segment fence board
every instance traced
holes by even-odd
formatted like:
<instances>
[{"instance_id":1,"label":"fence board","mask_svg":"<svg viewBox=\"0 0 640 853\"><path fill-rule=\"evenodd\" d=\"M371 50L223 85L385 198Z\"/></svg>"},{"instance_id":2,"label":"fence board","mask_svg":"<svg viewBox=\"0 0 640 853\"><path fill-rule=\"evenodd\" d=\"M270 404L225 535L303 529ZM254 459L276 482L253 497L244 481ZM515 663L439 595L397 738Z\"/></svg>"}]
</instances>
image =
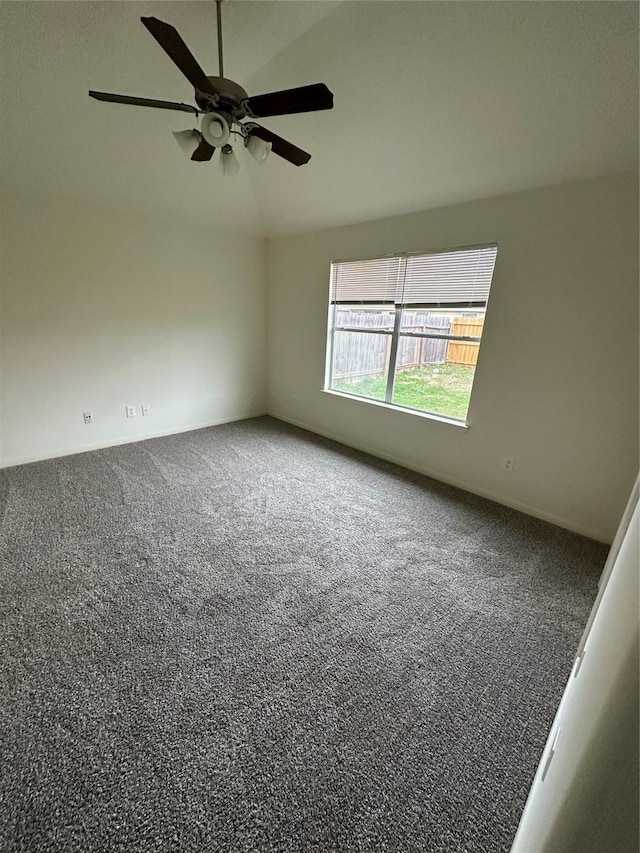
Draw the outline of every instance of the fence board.
<instances>
[{"instance_id":1,"label":"fence board","mask_svg":"<svg viewBox=\"0 0 640 853\"><path fill-rule=\"evenodd\" d=\"M475 366L477 362L479 347L479 342L456 342L452 341L449 345L449 349L447 359L447 363L455 364L463 366ZM456 317L453 323L451 335L471 336L478 337L482 335L484 321L484 317Z\"/></svg>"},{"instance_id":2,"label":"fence board","mask_svg":"<svg viewBox=\"0 0 640 853\"><path fill-rule=\"evenodd\" d=\"M400 337L397 361L397 370L406 370L422 366L444 364L447 358L448 341L444 340L423 338L416 338ZM450 334L451 319L445 316L426 313L404 313L402 330L430 334Z\"/></svg>"},{"instance_id":3,"label":"fence board","mask_svg":"<svg viewBox=\"0 0 640 853\"><path fill-rule=\"evenodd\" d=\"M383 335L352 332L342 332L336 331L334 335L333 356L333 380L346 382L352 384L364 378L380 378L386 375L390 351L391 335ZM351 312L348 316L345 311L341 316L340 320L343 325L366 327L384 326L385 318Z\"/></svg>"}]
</instances>

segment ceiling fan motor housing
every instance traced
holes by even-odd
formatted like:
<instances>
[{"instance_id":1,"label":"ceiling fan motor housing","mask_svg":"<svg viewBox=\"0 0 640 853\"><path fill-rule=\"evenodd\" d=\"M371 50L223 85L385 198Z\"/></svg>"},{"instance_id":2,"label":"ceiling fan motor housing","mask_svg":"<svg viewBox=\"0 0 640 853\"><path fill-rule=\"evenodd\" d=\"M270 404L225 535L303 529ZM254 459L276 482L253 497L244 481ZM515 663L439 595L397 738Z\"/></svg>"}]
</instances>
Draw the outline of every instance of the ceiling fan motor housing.
<instances>
[{"instance_id":1,"label":"ceiling fan motor housing","mask_svg":"<svg viewBox=\"0 0 640 853\"><path fill-rule=\"evenodd\" d=\"M202 112L218 111L228 113L233 119L238 120L244 118L246 114L241 102L249 98L248 93L236 82L226 78L210 76L208 78L215 95L195 88L195 101Z\"/></svg>"}]
</instances>

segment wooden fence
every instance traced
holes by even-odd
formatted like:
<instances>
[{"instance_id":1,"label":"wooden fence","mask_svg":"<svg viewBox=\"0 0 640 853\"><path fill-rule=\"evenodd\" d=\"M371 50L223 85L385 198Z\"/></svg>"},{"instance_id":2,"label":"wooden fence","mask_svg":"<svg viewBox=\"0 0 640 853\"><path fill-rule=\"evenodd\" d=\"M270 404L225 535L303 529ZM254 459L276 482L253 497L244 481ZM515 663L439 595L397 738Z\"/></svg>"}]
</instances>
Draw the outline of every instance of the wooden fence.
<instances>
[{"instance_id":1,"label":"wooden fence","mask_svg":"<svg viewBox=\"0 0 640 853\"><path fill-rule=\"evenodd\" d=\"M397 370L406 370L421 366L445 364L447 360L448 341L436 339L400 337L396 362ZM451 324L451 318L439 315L431 315L427 313L417 313L415 314L404 314L402 330L420 333L445 335L450 334Z\"/></svg>"},{"instance_id":2,"label":"wooden fence","mask_svg":"<svg viewBox=\"0 0 640 853\"><path fill-rule=\"evenodd\" d=\"M366 378L381 378L386 375L389 363L391 343L391 330L388 316L341 309L338 324L355 330L346 332L335 331L333 346L333 379L351 384ZM436 339L405 337L401 335L396 360L396 370L401 371L423 366L431 366L450 363L472 367L476 363L479 344L475 342L459 343ZM479 336L482 332L483 317L471 318L458 317L452 321L450 317L426 313L404 314L402 330L423 333ZM358 328L388 330L388 334L357 333Z\"/></svg>"},{"instance_id":3,"label":"wooden fence","mask_svg":"<svg viewBox=\"0 0 640 853\"><path fill-rule=\"evenodd\" d=\"M465 366L475 366L478 356L479 346L479 342L458 342L450 341L447 358L447 363L455 364ZM484 317L456 317L453 322L451 334L463 336L480 337L483 329Z\"/></svg>"},{"instance_id":4,"label":"wooden fence","mask_svg":"<svg viewBox=\"0 0 640 853\"><path fill-rule=\"evenodd\" d=\"M335 332L333 344L333 379L353 384L365 378L379 378L386 375L389 362L391 337L389 325L389 318L385 315L339 309L338 319L339 325L356 329L356 332ZM371 329L388 329L390 334L377 334L357 333L357 327Z\"/></svg>"}]
</instances>

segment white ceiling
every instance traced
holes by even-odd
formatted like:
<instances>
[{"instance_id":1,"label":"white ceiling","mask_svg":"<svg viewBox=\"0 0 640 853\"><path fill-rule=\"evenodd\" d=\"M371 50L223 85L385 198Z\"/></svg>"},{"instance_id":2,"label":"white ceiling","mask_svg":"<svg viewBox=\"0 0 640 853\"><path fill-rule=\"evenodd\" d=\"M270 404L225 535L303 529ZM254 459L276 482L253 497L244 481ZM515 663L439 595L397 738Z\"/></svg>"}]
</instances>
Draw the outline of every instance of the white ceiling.
<instances>
[{"instance_id":1,"label":"white ceiling","mask_svg":"<svg viewBox=\"0 0 640 853\"><path fill-rule=\"evenodd\" d=\"M638 4L634 2L366 2L227 0L223 6L225 73L253 94L324 81L335 94L334 111L265 119L261 123L313 154L309 165L297 168L273 155L261 168L240 150L241 175L223 178L216 163L195 164L183 158L170 133L194 125L187 114L95 102L87 96L88 88L192 103L191 87L139 21L141 15L153 15L174 25L208 74L217 74L215 2L12 2L0 3L2 112L1 183L29 194L55 194L222 227L245 228L270 235L374 219L527 188L638 168Z\"/></svg>"}]
</instances>

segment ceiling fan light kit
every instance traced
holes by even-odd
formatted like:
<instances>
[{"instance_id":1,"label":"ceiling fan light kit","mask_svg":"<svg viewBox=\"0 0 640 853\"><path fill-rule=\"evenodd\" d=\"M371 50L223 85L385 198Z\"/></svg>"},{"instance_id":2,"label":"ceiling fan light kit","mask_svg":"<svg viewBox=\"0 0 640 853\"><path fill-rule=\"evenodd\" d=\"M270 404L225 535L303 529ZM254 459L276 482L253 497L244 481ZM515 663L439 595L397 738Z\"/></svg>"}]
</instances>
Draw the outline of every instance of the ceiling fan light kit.
<instances>
[{"instance_id":1,"label":"ceiling fan light kit","mask_svg":"<svg viewBox=\"0 0 640 853\"><path fill-rule=\"evenodd\" d=\"M225 175L238 173L240 167L230 143L231 135L240 136L253 159L260 164L264 162L271 151L296 166L305 165L312 155L251 120L255 118L333 109L333 95L325 84L320 83L251 97L239 84L224 77L221 16L221 0L216 0L218 37L219 76L206 76L175 28L153 17L141 17L143 24L194 88L196 107L186 104L93 91L89 91L90 97L101 101L159 108L193 113L197 117L202 114L201 128L174 132L174 136L181 149L193 162L209 162L217 148L221 149L220 166Z\"/></svg>"}]
</instances>

